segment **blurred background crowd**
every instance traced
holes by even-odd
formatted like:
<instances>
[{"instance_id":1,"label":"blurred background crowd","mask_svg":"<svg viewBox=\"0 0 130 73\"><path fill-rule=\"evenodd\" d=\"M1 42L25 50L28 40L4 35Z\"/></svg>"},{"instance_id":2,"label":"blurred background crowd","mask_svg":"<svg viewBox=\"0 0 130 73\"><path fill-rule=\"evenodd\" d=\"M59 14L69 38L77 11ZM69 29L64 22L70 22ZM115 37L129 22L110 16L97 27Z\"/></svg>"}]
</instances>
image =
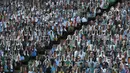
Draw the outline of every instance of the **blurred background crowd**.
<instances>
[{"instance_id":1,"label":"blurred background crowd","mask_svg":"<svg viewBox=\"0 0 130 73\"><path fill-rule=\"evenodd\" d=\"M128 0L120 1L122 0L1 0L0 3L0 72L13 73L130 73L130 1Z\"/></svg>"}]
</instances>

